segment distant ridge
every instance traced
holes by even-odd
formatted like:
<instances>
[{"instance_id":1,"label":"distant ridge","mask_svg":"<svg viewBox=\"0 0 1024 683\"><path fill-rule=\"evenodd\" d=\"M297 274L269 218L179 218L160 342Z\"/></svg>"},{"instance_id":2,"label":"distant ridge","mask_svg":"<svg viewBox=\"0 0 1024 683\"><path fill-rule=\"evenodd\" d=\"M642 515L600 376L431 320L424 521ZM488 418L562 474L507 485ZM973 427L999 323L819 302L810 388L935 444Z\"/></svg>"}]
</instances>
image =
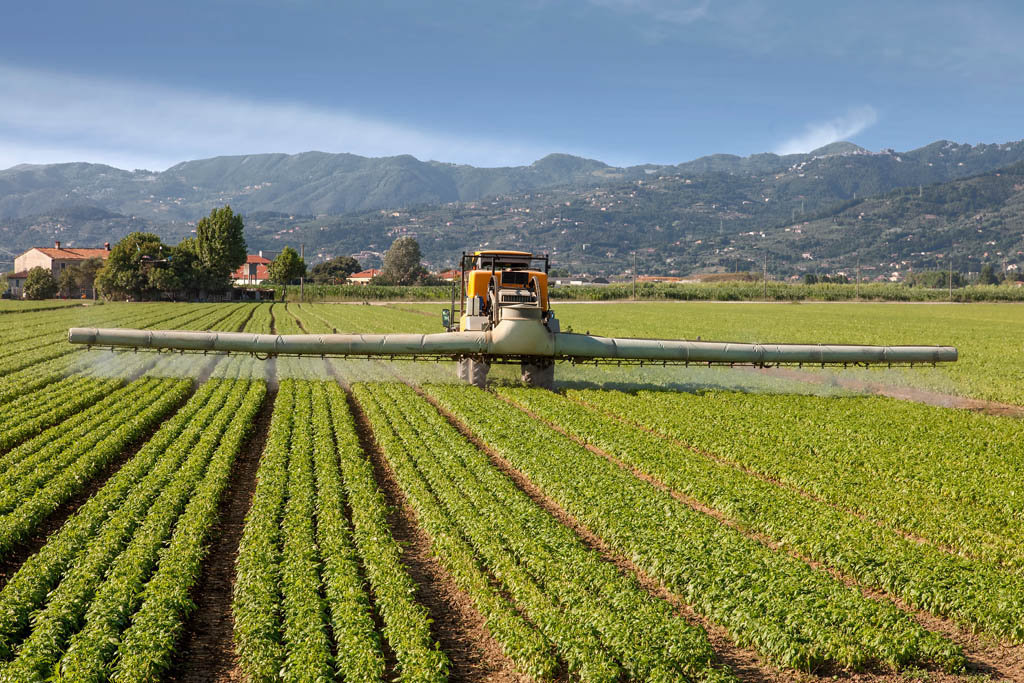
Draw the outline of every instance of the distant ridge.
<instances>
[{"instance_id":1,"label":"distant ridge","mask_svg":"<svg viewBox=\"0 0 1024 683\"><path fill-rule=\"evenodd\" d=\"M334 254L383 250L398 233L424 237L423 252L439 263L446 255L495 240L536 248L562 249L561 258L596 267L619 262L623 249L651 248L665 263L664 270L690 271L733 259L732 267L739 267L736 233L765 234L785 224L842 209L844 204L906 188L917 189L989 172L1024 161L1024 142L970 145L941 140L915 150L870 152L849 142L832 143L805 154L710 155L676 165L612 166L597 160L555 153L526 166L490 168L420 160L408 155L378 158L320 152L227 156L181 162L163 172L131 171L86 162L46 165L23 164L0 172L0 247L14 253L58 239L70 246L87 247L118 239L132 230L151 230L173 243L190 234L196 220L217 206L228 204L245 215L250 248L274 249L285 243L304 243L313 253L312 261ZM669 255L689 240L701 242L693 251ZM981 239L966 233L964 241ZM617 196L609 205L603 197Z\"/></svg>"}]
</instances>

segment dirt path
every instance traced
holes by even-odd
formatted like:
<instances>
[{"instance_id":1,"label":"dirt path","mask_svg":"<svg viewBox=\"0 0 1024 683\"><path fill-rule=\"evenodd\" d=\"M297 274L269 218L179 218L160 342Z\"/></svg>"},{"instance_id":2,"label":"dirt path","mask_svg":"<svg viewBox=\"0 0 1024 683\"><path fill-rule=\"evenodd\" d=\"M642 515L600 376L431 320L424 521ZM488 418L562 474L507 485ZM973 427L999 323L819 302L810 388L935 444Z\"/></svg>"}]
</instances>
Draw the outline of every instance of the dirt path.
<instances>
[{"instance_id":1,"label":"dirt path","mask_svg":"<svg viewBox=\"0 0 1024 683\"><path fill-rule=\"evenodd\" d=\"M197 607L186 623L184 635L176 651L176 657L168 681L237 681L243 679L235 659L233 640L233 618L231 606L235 579L235 564L245 519L255 490L257 470L268 432L277 389L268 391L254 421L254 428L236 458L232 470L230 483L221 503L220 519L211 532L211 543L201 576L191 596Z\"/></svg>"},{"instance_id":2,"label":"dirt path","mask_svg":"<svg viewBox=\"0 0 1024 683\"><path fill-rule=\"evenodd\" d=\"M518 672L488 631L483 618L475 608L470 597L460 589L431 552L429 537L417 523L415 513L408 504L394 474L373 439L371 425L358 404L349 392L349 407L355 417L361 445L373 465L376 480L391 510L388 521L393 536L404 549L402 560L418 588L416 599L427 609L432 621L432 633L451 662L449 681L499 682L530 680Z\"/></svg>"}]
</instances>

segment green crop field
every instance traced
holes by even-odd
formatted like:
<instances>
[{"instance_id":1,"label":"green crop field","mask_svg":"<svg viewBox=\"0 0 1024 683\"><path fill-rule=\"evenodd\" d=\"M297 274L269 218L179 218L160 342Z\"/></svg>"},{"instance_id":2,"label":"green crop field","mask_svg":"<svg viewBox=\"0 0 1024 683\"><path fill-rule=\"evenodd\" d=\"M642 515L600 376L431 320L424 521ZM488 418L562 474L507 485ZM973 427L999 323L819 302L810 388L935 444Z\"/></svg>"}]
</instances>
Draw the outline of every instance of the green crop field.
<instances>
[{"instance_id":1,"label":"green crop field","mask_svg":"<svg viewBox=\"0 0 1024 683\"><path fill-rule=\"evenodd\" d=\"M680 302L556 305L562 329L603 335L759 342L957 345L961 361L943 367L861 369L557 366L555 392L521 386L513 366L494 367L488 390L458 384L451 363L96 351L66 343L69 326L291 333L440 332L440 304L76 304L4 304L0 320L0 681L515 681L522 680L649 681L1024 681L1024 308L1016 304L761 304Z\"/></svg>"}]
</instances>

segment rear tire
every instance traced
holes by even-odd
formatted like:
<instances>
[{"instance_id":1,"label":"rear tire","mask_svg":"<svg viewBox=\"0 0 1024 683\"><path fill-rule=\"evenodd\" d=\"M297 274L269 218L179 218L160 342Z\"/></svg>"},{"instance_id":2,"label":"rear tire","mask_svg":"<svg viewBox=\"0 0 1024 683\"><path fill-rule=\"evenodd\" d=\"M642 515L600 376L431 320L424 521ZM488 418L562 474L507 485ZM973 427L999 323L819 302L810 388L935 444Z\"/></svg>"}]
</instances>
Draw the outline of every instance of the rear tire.
<instances>
[{"instance_id":1,"label":"rear tire","mask_svg":"<svg viewBox=\"0 0 1024 683\"><path fill-rule=\"evenodd\" d=\"M458 380L465 383L470 383L471 379L471 359L467 358L460 358L457 362L456 372Z\"/></svg>"},{"instance_id":2,"label":"rear tire","mask_svg":"<svg viewBox=\"0 0 1024 683\"><path fill-rule=\"evenodd\" d=\"M469 383L484 390L487 384L487 377L489 370L489 362L469 359L470 376Z\"/></svg>"},{"instance_id":3,"label":"rear tire","mask_svg":"<svg viewBox=\"0 0 1024 683\"><path fill-rule=\"evenodd\" d=\"M523 362L521 365L521 376L522 382L531 387L541 388L549 390L553 390L554 386L554 363L533 363Z\"/></svg>"}]
</instances>

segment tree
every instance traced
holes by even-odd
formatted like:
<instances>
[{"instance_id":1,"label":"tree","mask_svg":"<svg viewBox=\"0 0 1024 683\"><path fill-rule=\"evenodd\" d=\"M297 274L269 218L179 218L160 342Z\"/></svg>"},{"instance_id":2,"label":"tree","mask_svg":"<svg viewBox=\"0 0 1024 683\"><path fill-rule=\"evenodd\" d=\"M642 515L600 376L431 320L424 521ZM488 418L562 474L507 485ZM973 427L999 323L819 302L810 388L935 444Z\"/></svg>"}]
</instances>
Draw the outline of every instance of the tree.
<instances>
[{"instance_id":1,"label":"tree","mask_svg":"<svg viewBox=\"0 0 1024 683\"><path fill-rule=\"evenodd\" d=\"M287 245L268 267L269 279L273 282L286 285L291 282L305 275L306 271L306 264L297 251Z\"/></svg>"},{"instance_id":2,"label":"tree","mask_svg":"<svg viewBox=\"0 0 1024 683\"><path fill-rule=\"evenodd\" d=\"M95 290L95 280L98 273L104 266L104 261L99 258L90 258L84 260L76 267L74 272L75 284L79 291Z\"/></svg>"},{"instance_id":3,"label":"tree","mask_svg":"<svg viewBox=\"0 0 1024 683\"><path fill-rule=\"evenodd\" d=\"M57 279L58 291L62 297L69 298L73 296L77 287L75 274L77 267L72 265L65 268L61 271Z\"/></svg>"},{"instance_id":4,"label":"tree","mask_svg":"<svg viewBox=\"0 0 1024 683\"><path fill-rule=\"evenodd\" d=\"M807 272L803 276L803 284L808 285L813 285L818 283L818 278L816 274Z\"/></svg>"},{"instance_id":5,"label":"tree","mask_svg":"<svg viewBox=\"0 0 1024 683\"><path fill-rule=\"evenodd\" d=\"M38 266L31 269L28 273L24 286L24 294L26 299L38 300L52 298L58 292L58 283L49 270Z\"/></svg>"},{"instance_id":6,"label":"tree","mask_svg":"<svg viewBox=\"0 0 1024 683\"><path fill-rule=\"evenodd\" d=\"M995 285L999 284L999 279L991 263L987 263L982 266L978 279L978 284L985 285Z\"/></svg>"},{"instance_id":7,"label":"tree","mask_svg":"<svg viewBox=\"0 0 1024 683\"><path fill-rule=\"evenodd\" d=\"M378 277L382 283L396 285L410 285L415 284L427 276L427 270L420 264L421 256L420 246L413 237L401 237L395 240L384 257L383 262L382 273Z\"/></svg>"},{"instance_id":8,"label":"tree","mask_svg":"<svg viewBox=\"0 0 1024 683\"><path fill-rule=\"evenodd\" d=\"M247 250L243 232L244 225L241 215L234 213L228 205L218 209L212 210L209 216L200 220L196 227L196 236L192 248L200 261L209 278L207 285L208 291L223 291L231 287L230 276L233 271L246 262Z\"/></svg>"},{"instance_id":9,"label":"tree","mask_svg":"<svg viewBox=\"0 0 1024 683\"><path fill-rule=\"evenodd\" d=\"M314 282L327 284L339 281L342 283L352 274L363 269L357 260L350 256L342 256L313 266L311 273L311 277Z\"/></svg>"},{"instance_id":10,"label":"tree","mask_svg":"<svg viewBox=\"0 0 1024 683\"><path fill-rule=\"evenodd\" d=\"M223 286L223 279L218 277L206 269L198 252L199 250L196 238L186 238L171 250L171 266L180 287L180 291L188 297L198 297L204 292L220 291Z\"/></svg>"},{"instance_id":11,"label":"tree","mask_svg":"<svg viewBox=\"0 0 1024 683\"><path fill-rule=\"evenodd\" d=\"M154 296L158 291L150 279L149 270L155 267L162 267L173 251L161 243L158 236L152 233L134 232L126 236L113 247L106 262L95 278L96 287L107 297L131 297L137 299L142 299Z\"/></svg>"}]
</instances>

